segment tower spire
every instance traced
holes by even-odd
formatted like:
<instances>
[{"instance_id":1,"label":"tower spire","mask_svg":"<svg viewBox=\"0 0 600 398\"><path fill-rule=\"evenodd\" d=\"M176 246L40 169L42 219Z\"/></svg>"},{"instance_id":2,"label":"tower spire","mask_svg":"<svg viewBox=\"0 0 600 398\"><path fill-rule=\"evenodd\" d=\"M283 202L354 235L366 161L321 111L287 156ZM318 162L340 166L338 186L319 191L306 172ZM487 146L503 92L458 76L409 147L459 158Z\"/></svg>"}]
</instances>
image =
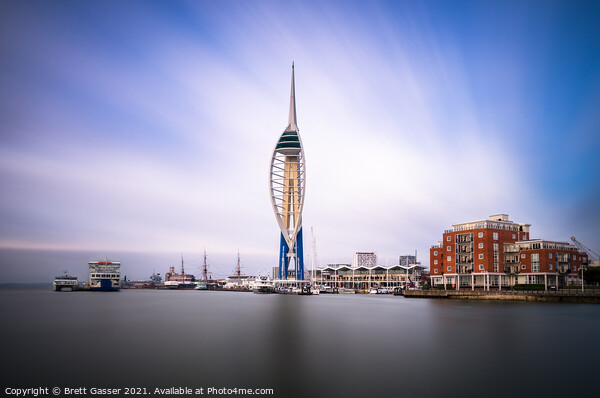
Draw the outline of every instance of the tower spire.
<instances>
[{"instance_id":1,"label":"tower spire","mask_svg":"<svg viewBox=\"0 0 600 398\"><path fill-rule=\"evenodd\" d=\"M297 126L296 112L295 95L295 90L294 67L294 61L292 64L291 93L290 96L290 106L289 111L288 126L286 131L298 131Z\"/></svg>"}]
</instances>

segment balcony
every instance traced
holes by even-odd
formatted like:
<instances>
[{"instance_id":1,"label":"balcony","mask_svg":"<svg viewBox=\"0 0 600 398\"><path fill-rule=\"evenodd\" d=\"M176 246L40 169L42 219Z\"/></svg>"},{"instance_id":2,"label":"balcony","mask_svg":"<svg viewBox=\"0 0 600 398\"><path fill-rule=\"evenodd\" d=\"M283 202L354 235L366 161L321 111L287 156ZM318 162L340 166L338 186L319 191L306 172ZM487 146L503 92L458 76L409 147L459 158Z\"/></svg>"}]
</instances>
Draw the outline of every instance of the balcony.
<instances>
[{"instance_id":1,"label":"balcony","mask_svg":"<svg viewBox=\"0 0 600 398\"><path fill-rule=\"evenodd\" d=\"M455 259L456 263L471 263L474 261L472 255L466 255L462 254L464 255L457 255Z\"/></svg>"},{"instance_id":2,"label":"balcony","mask_svg":"<svg viewBox=\"0 0 600 398\"><path fill-rule=\"evenodd\" d=\"M472 234L462 234L460 235L456 235L455 241L457 242L455 243L464 244L470 243L473 241Z\"/></svg>"}]
</instances>

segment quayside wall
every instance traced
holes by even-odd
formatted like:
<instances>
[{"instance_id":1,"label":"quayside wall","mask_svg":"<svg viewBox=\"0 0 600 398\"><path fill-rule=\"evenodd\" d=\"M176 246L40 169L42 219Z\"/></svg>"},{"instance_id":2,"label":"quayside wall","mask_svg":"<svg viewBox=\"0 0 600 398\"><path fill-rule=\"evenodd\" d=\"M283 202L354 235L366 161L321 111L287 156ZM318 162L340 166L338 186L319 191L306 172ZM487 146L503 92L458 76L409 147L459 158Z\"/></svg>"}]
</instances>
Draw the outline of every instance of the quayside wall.
<instances>
[{"instance_id":1,"label":"quayside wall","mask_svg":"<svg viewBox=\"0 0 600 398\"><path fill-rule=\"evenodd\" d=\"M475 291L425 290L404 290L403 296L409 298L436 298L455 299L478 300L493 300L526 301L557 302L584 303L593 303L600 304L600 291L596 290L589 292L574 291L564 292L528 291Z\"/></svg>"}]
</instances>

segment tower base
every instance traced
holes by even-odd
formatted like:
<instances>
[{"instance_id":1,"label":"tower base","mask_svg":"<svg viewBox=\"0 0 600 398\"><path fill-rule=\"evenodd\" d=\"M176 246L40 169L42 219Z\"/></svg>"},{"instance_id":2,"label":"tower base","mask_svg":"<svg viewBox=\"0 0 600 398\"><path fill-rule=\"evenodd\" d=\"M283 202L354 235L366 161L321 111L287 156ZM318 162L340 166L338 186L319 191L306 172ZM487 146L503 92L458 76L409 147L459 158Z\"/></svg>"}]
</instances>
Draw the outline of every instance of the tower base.
<instances>
[{"instance_id":1,"label":"tower base","mask_svg":"<svg viewBox=\"0 0 600 398\"><path fill-rule=\"evenodd\" d=\"M303 244L302 233L302 227L297 234L296 244L294 246L294 252L292 257L288 256L289 249L283 233L281 234L280 239L279 262L279 279L287 279L290 263L290 259L294 258L294 272L296 280L304 280Z\"/></svg>"}]
</instances>

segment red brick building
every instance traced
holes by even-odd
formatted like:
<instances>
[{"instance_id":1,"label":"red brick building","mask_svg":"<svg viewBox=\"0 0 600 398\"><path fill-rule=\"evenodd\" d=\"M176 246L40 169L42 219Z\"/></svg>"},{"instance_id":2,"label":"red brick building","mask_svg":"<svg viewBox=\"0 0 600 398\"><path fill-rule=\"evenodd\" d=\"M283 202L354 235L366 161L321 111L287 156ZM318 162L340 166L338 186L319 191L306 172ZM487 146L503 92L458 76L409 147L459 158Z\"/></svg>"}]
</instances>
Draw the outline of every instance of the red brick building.
<instances>
[{"instance_id":1,"label":"red brick building","mask_svg":"<svg viewBox=\"0 0 600 398\"><path fill-rule=\"evenodd\" d=\"M492 215L486 220L455 224L451 230L446 230L441 241L430 249L430 268L432 285L445 285L449 288L485 288L483 289L510 287L516 284L543 284L547 286L559 286L576 283L581 266L587 266L587 254L579 252L577 247L565 242L554 242L542 240L531 240L529 230L530 224L522 224L511 222L506 214Z\"/></svg>"}]
</instances>

